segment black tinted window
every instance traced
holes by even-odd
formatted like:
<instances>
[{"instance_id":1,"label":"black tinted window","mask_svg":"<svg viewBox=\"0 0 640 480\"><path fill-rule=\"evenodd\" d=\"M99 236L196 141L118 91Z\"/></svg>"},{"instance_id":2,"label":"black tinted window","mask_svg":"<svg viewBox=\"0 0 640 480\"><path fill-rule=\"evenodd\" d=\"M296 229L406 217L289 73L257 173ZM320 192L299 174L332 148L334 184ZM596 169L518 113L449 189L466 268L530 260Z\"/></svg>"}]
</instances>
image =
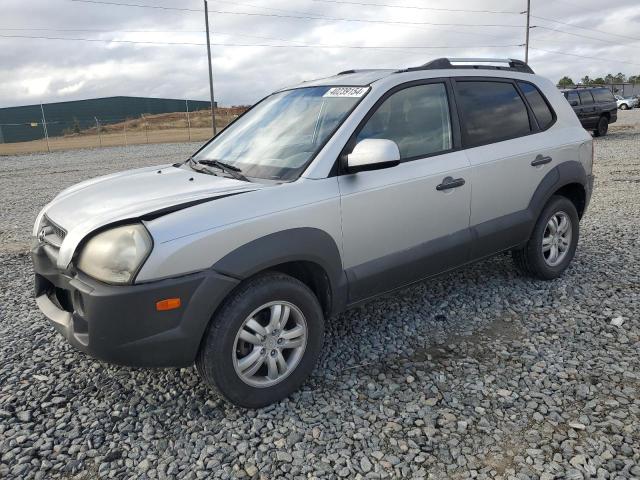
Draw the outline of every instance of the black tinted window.
<instances>
[{"instance_id":1,"label":"black tinted window","mask_svg":"<svg viewBox=\"0 0 640 480\"><path fill-rule=\"evenodd\" d=\"M526 106L513 84L505 82L489 82L463 81L456 84L456 95L463 120L463 129L467 144L476 145L500 141L528 134L531 130Z\"/></svg>"},{"instance_id":2,"label":"black tinted window","mask_svg":"<svg viewBox=\"0 0 640 480\"><path fill-rule=\"evenodd\" d=\"M441 83L414 86L401 90L393 94L383 102L369 119L357 136L357 141L369 138L375 138L393 140L397 145L402 159L423 156L451 149L452 145L452 139L448 100L445 85Z\"/></svg>"},{"instance_id":3,"label":"black tinted window","mask_svg":"<svg viewBox=\"0 0 640 480\"><path fill-rule=\"evenodd\" d=\"M565 96L567 99L567 100L569 103L574 102L580 103L579 98L577 92L573 91L569 92L565 92Z\"/></svg>"},{"instance_id":4,"label":"black tinted window","mask_svg":"<svg viewBox=\"0 0 640 480\"><path fill-rule=\"evenodd\" d=\"M583 90L578 92L582 104L584 105L593 104L594 102L592 95L589 91Z\"/></svg>"},{"instance_id":5,"label":"black tinted window","mask_svg":"<svg viewBox=\"0 0 640 480\"><path fill-rule=\"evenodd\" d=\"M596 102L606 102L615 101L615 99L613 95L609 90L605 88L600 88L602 89L593 89L592 93Z\"/></svg>"},{"instance_id":6,"label":"black tinted window","mask_svg":"<svg viewBox=\"0 0 640 480\"><path fill-rule=\"evenodd\" d=\"M553 122L553 113L539 90L532 84L523 82L519 82L519 85L533 111L539 126L543 130L549 127Z\"/></svg>"}]
</instances>

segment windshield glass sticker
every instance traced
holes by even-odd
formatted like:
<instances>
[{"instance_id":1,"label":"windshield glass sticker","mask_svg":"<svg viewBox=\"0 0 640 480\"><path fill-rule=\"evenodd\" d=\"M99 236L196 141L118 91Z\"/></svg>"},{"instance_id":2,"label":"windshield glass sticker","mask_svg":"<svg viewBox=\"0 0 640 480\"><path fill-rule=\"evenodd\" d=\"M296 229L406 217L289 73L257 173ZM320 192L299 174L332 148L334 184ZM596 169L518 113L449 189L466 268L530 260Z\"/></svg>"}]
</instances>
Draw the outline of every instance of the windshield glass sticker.
<instances>
[{"instance_id":1,"label":"windshield glass sticker","mask_svg":"<svg viewBox=\"0 0 640 480\"><path fill-rule=\"evenodd\" d=\"M367 87L335 87L328 90L322 97L361 97L367 92Z\"/></svg>"}]
</instances>

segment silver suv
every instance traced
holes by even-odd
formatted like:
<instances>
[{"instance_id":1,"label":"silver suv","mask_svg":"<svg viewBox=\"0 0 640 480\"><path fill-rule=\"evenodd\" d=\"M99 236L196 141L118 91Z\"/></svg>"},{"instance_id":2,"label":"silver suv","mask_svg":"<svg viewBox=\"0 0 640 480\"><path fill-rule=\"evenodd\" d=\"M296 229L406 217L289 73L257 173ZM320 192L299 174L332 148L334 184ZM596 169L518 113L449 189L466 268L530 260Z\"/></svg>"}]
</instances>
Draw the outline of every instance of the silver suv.
<instances>
[{"instance_id":1,"label":"silver suv","mask_svg":"<svg viewBox=\"0 0 640 480\"><path fill-rule=\"evenodd\" d=\"M186 161L91 179L61 192L41 211L34 225L32 254L37 305L58 331L77 349L103 360L123 365L153 367L184 367L195 364L205 382L234 404L255 409L279 400L294 392L311 373L322 346L325 321L339 312L377 296L504 251L510 251L519 270L544 281L560 276L575 255L581 218L592 194L592 140L557 87L518 60L439 59L419 67L400 70L353 70L279 91L263 99Z\"/></svg>"}]
</instances>

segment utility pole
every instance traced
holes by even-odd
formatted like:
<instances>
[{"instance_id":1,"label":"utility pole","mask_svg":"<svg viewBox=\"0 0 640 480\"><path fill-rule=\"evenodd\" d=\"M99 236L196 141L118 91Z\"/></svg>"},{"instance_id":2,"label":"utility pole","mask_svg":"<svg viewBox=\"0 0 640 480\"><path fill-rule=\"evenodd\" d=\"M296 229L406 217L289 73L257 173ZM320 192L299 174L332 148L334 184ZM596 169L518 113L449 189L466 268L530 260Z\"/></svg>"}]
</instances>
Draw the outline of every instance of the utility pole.
<instances>
[{"instance_id":1,"label":"utility pole","mask_svg":"<svg viewBox=\"0 0 640 480\"><path fill-rule=\"evenodd\" d=\"M41 105L42 121L44 134L46 139L47 147L48 152L51 152L49 141L48 132L46 122L46 118L44 112L43 104L41 102L40 107Z\"/></svg>"},{"instance_id":2,"label":"utility pole","mask_svg":"<svg viewBox=\"0 0 640 480\"><path fill-rule=\"evenodd\" d=\"M529 51L530 26L530 20L531 0L527 0L526 21L526 30L525 53L525 63L528 63Z\"/></svg>"},{"instance_id":3,"label":"utility pole","mask_svg":"<svg viewBox=\"0 0 640 480\"><path fill-rule=\"evenodd\" d=\"M216 122L215 109L215 105L213 84L212 61L211 55L210 36L209 26L208 5L207 0L202 0L204 1L207 44L208 62L209 74L210 94L211 104L211 110L213 133L214 137L217 133Z\"/></svg>"}]
</instances>

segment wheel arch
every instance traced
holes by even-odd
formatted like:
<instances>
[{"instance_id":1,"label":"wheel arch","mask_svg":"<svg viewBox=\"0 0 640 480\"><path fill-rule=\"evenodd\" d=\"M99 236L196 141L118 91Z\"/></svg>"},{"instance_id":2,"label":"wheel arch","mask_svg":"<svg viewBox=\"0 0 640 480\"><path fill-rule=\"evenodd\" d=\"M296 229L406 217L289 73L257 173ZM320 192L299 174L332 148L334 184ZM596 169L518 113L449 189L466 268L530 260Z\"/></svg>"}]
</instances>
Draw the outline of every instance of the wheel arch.
<instances>
[{"instance_id":1,"label":"wheel arch","mask_svg":"<svg viewBox=\"0 0 640 480\"><path fill-rule=\"evenodd\" d=\"M574 182L565 185L555 191L552 195L559 195L568 198L575 206L578 214L578 218L581 219L586 209L586 189L582 184Z\"/></svg>"},{"instance_id":2,"label":"wheel arch","mask_svg":"<svg viewBox=\"0 0 640 480\"><path fill-rule=\"evenodd\" d=\"M588 176L582 164L577 161L568 161L559 164L545 175L533 195L528 208L531 213L534 223L549 200L554 195L561 195L570 199L576 206L581 219L588 204Z\"/></svg>"},{"instance_id":3,"label":"wheel arch","mask_svg":"<svg viewBox=\"0 0 640 480\"><path fill-rule=\"evenodd\" d=\"M326 317L343 309L346 304L347 294L347 282L342 266L342 261L339 249L333 237L323 230L309 227L302 227L276 232L256 239L235 249L213 265L213 270L240 280L244 280L266 271L276 271L287 274L299 280L309 287L318 298Z\"/></svg>"}]
</instances>

